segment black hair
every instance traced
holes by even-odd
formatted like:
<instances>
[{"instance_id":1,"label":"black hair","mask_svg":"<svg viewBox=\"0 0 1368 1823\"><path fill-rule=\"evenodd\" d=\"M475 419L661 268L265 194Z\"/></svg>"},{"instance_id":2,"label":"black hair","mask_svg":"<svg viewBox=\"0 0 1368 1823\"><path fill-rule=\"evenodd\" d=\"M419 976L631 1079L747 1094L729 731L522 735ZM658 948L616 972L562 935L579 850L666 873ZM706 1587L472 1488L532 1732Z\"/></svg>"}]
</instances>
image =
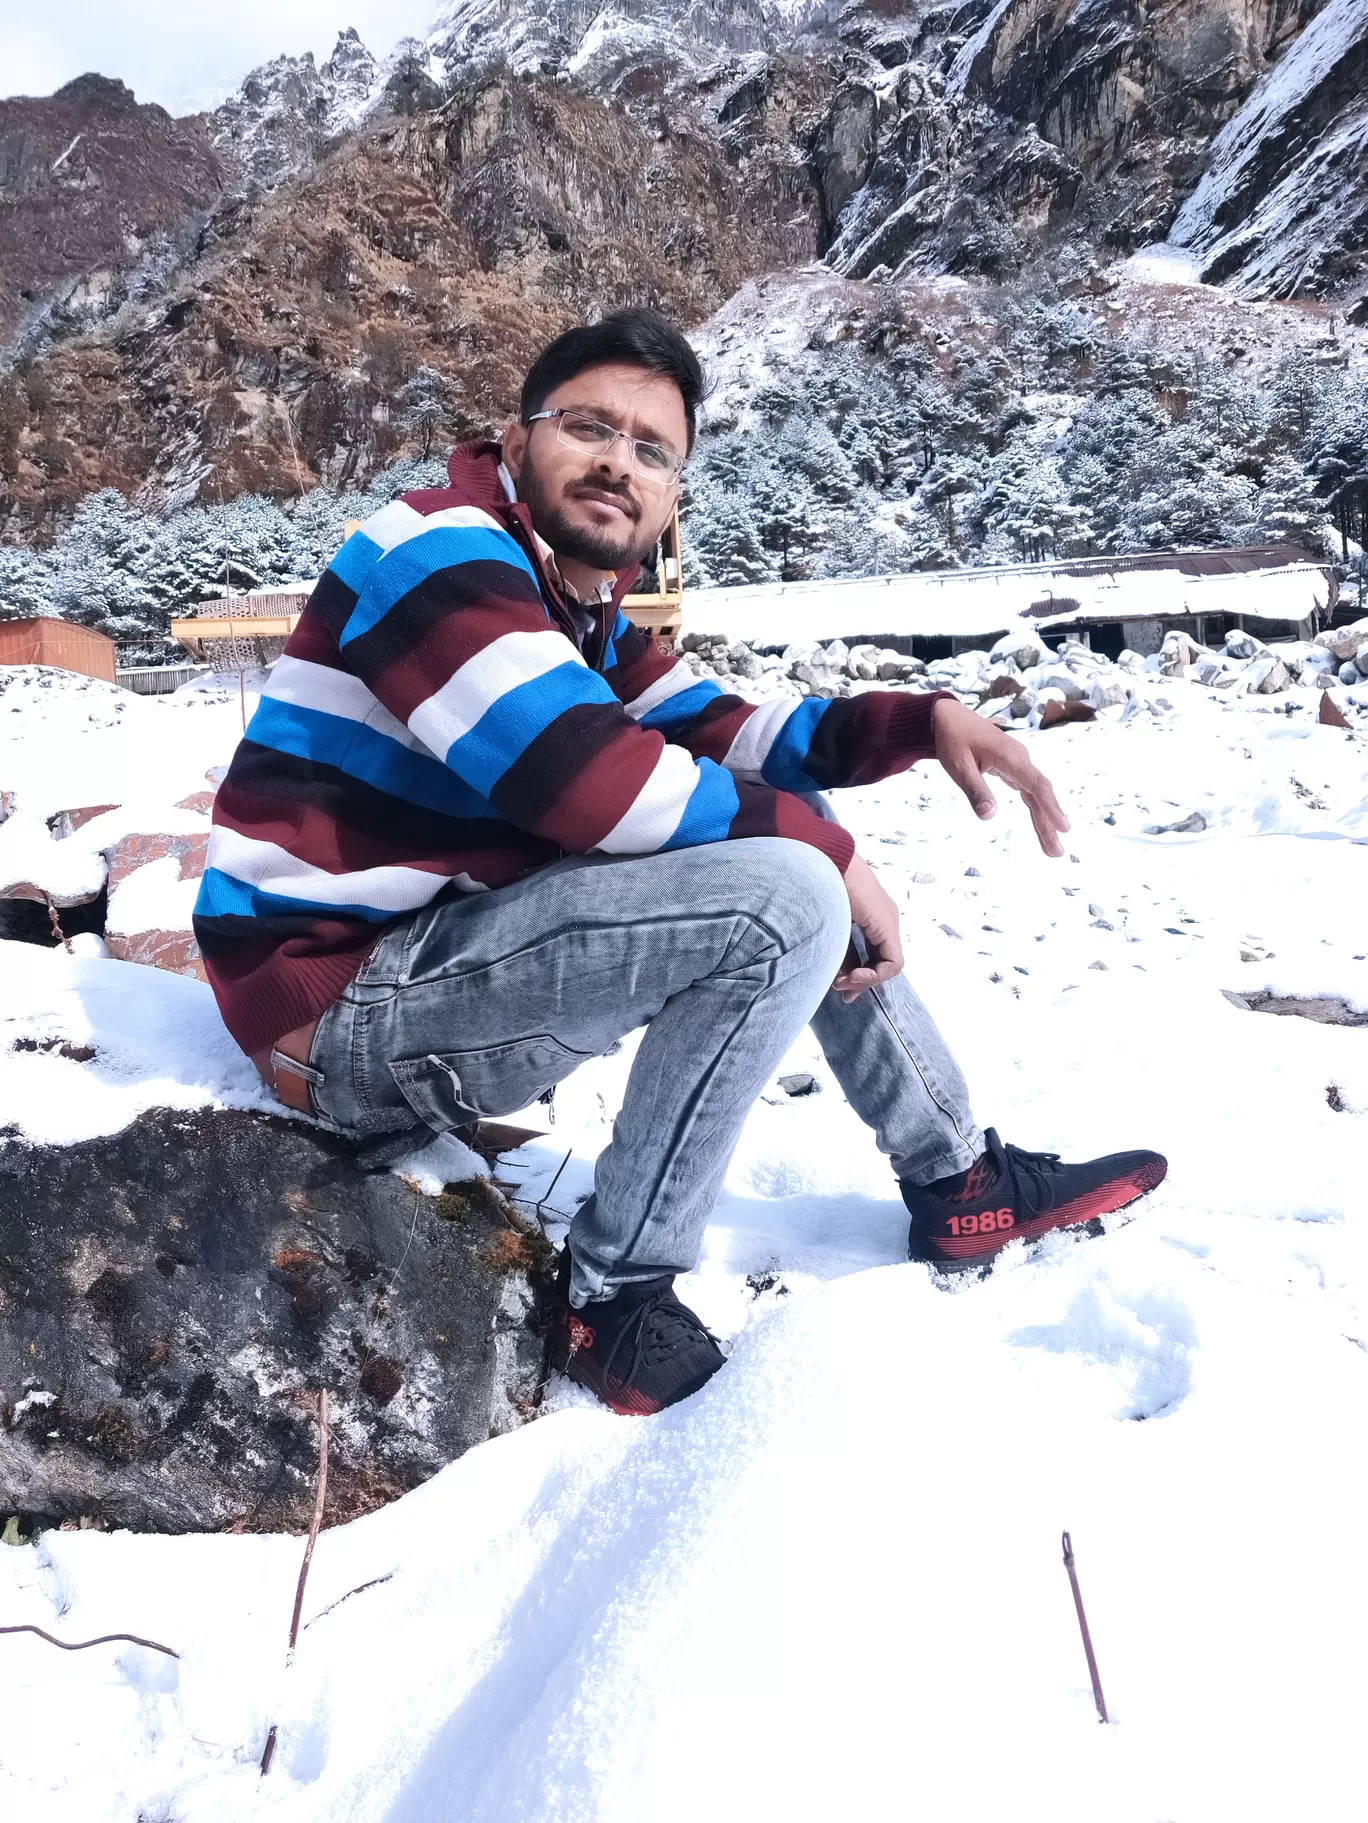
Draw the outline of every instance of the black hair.
<instances>
[{"instance_id":1,"label":"black hair","mask_svg":"<svg viewBox=\"0 0 1368 1823\"><path fill-rule=\"evenodd\" d=\"M683 400L690 452L695 438L697 408L708 390L698 357L682 334L660 314L647 308L628 308L613 313L592 324L575 327L561 334L540 352L527 374L521 391L520 418L525 425L553 390L589 368L609 363L622 363L638 366L666 377L676 384Z\"/></svg>"}]
</instances>

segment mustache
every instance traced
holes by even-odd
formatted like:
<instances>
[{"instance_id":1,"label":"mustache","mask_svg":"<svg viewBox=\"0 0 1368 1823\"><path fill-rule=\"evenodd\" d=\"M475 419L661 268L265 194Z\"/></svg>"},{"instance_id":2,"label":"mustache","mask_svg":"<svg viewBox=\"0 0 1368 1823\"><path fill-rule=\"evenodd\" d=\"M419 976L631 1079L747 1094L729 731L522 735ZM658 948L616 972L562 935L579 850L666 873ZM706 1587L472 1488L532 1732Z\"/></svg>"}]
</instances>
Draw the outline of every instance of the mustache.
<instances>
[{"instance_id":1,"label":"mustache","mask_svg":"<svg viewBox=\"0 0 1368 1823\"><path fill-rule=\"evenodd\" d=\"M641 509L628 487L621 485L616 485L590 477L586 477L566 490L573 497L583 497L586 493L606 494L622 501L634 521L640 518Z\"/></svg>"}]
</instances>

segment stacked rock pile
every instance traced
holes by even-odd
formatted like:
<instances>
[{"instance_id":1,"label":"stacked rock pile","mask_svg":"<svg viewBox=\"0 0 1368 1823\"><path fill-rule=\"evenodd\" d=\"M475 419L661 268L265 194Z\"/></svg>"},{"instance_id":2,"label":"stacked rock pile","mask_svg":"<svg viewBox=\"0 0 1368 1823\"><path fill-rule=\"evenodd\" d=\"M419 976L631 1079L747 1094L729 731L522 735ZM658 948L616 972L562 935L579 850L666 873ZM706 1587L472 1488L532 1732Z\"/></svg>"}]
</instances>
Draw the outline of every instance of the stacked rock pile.
<instances>
[{"instance_id":1,"label":"stacked rock pile","mask_svg":"<svg viewBox=\"0 0 1368 1823\"><path fill-rule=\"evenodd\" d=\"M1311 641L1266 645L1244 630L1232 630L1220 648L1202 647L1181 630L1167 634L1160 652L1146 656L1125 650L1113 661L1067 631L1058 650L1049 648L1037 630L1019 625L988 647L928 661L869 643L794 643L779 653L711 634L689 632L680 644L686 665L751 700L779 695L828 697L849 696L871 688L950 691L988 717L1031 729L1108 714L1109 719L1171 712L1175 703L1163 693L1172 682L1188 682L1219 697L1274 696L1299 688L1347 691L1340 707L1368 713L1368 619L1322 632Z\"/></svg>"}]
</instances>

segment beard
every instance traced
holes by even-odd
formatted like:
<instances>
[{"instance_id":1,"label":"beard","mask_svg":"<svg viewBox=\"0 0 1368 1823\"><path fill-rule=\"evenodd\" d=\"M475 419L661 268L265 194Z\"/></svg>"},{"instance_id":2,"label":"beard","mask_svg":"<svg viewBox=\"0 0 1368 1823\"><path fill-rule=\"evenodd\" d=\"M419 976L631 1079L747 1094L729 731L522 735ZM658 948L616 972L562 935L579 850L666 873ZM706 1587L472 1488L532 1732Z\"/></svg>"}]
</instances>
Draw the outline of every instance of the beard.
<instances>
[{"instance_id":1,"label":"beard","mask_svg":"<svg viewBox=\"0 0 1368 1823\"><path fill-rule=\"evenodd\" d=\"M590 474L564 487L562 497L583 487L616 495L633 518L617 533L610 528L590 529L570 523L558 498L554 498L534 462L529 448L525 453L518 484L519 496L528 507L536 529L557 554L602 570L619 570L643 558L656 540L642 538L640 526L641 507L626 488L610 486Z\"/></svg>"}]
</instances>

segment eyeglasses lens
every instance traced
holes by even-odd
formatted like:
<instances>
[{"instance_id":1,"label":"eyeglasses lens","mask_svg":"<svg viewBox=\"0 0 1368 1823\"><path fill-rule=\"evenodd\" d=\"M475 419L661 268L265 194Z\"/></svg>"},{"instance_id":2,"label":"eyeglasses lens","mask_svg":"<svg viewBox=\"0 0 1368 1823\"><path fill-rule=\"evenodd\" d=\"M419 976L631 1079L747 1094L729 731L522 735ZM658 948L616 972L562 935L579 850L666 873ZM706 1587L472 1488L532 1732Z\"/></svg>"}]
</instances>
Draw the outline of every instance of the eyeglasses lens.
<instances>
[{"instance_id":1,"label":"eyeglasses lens","mask_svg":"<svg viewBox=\"0 0 1368 1823\"><path fill-rule=\"evenodd\" d=\"M561 438L572 446L603 452L613 444L620 433L614 428L591 418L566 414L558 421ZM662 446L648 441L628 439L634 468L639 474L657 479L671 476L679 466L675 457Z\"/></svg>"}]
</instances>

